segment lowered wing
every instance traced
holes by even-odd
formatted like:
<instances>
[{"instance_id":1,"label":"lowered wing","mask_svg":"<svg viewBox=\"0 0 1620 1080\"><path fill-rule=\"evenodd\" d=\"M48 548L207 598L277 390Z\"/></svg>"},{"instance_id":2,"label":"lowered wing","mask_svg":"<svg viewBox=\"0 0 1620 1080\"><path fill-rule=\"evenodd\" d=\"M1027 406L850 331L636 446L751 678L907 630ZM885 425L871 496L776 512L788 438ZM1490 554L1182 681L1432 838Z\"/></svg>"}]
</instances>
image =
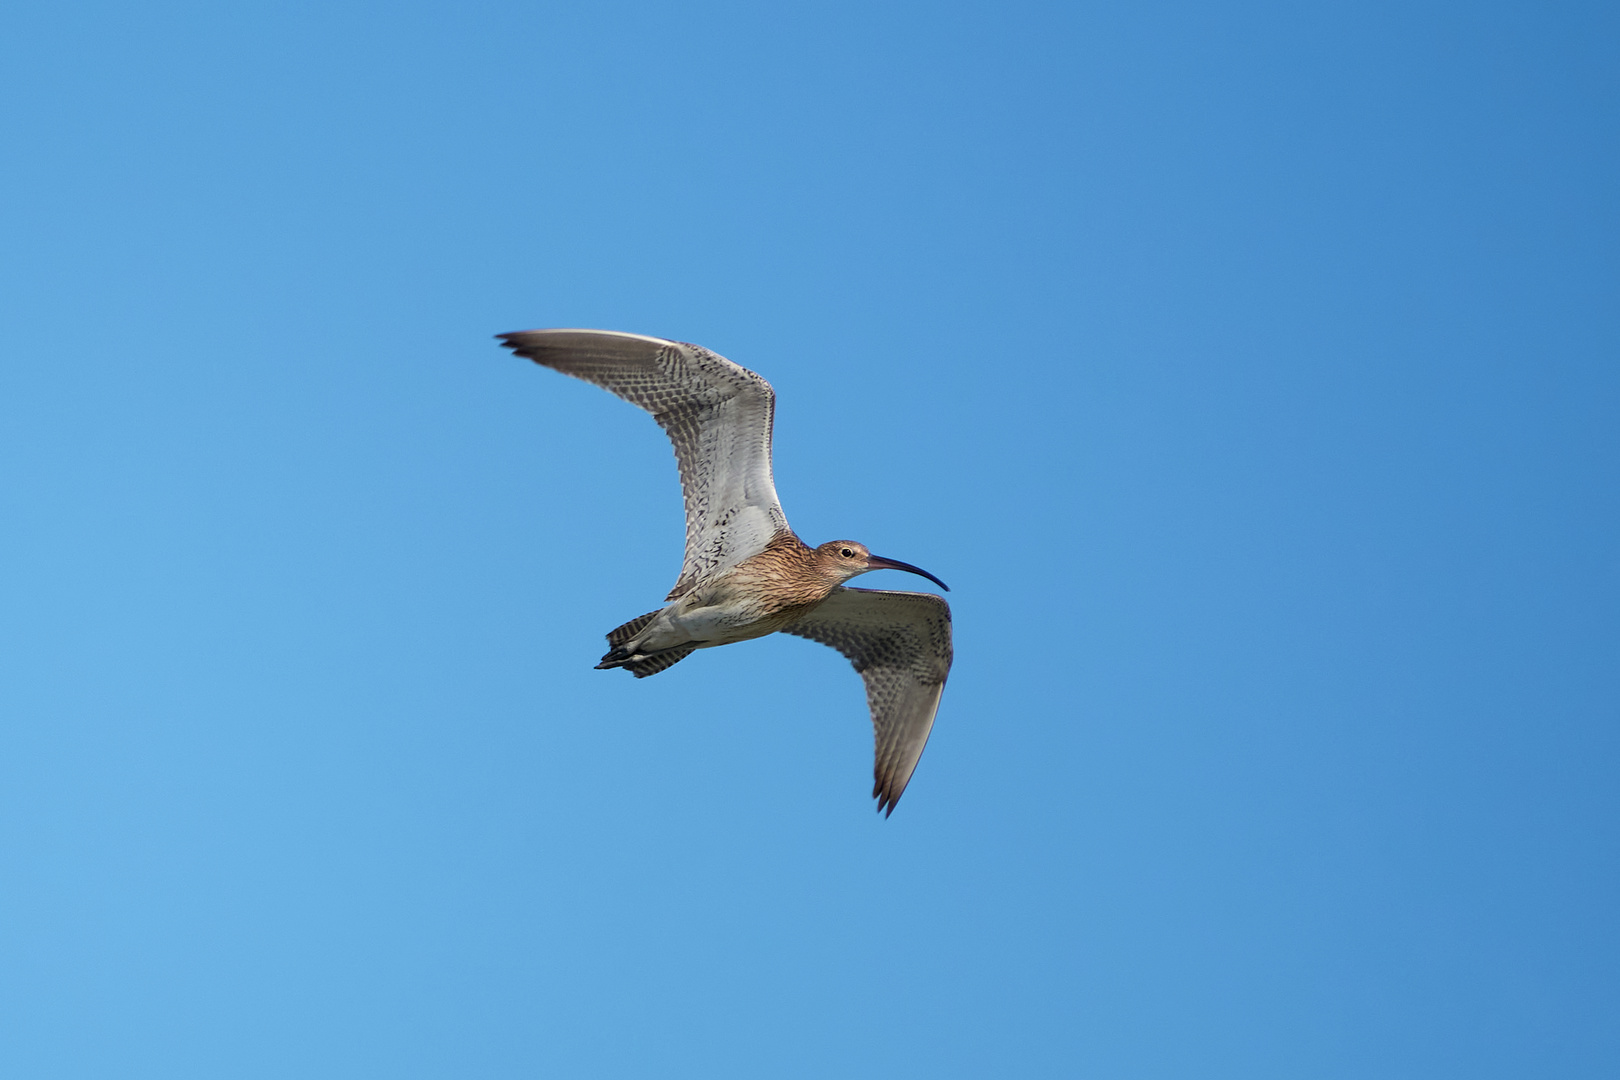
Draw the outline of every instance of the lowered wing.
<instances>
[{"instance_id":1,"label":"lowered wing","mask_svg":"<svg viewBox=\"0 0 1620 1080\"><path fill-rule=\"evenodd\" d=\"M890 813L905 789L928 740L953 655L950 612L946 601L934 594L839 588L808 614L781 631L830 645L848 658L864 679L875 732L874 797L878 799L878 810Z\"/></svg>"}]
</instances>

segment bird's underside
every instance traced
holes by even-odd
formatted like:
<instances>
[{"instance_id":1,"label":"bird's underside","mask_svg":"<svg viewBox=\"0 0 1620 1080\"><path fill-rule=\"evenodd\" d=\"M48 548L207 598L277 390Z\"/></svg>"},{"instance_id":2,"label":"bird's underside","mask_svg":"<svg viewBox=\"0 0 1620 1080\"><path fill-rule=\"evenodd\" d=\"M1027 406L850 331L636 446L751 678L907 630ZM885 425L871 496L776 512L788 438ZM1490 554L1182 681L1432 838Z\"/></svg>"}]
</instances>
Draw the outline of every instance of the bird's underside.
<instances>
[{"instance_id":1,"label":"bird's underside","mask_svg":"<svg viewBox=\"0 0 1620 1080\"><path fill-rule=\"evenodd\" d=\"M580 330L541 330L499 335L506 346L541 365L596 384L651 413L674 444L686 507L686 548L681 573L662 608L627 622L607 634L609 649L598 668L623 667L639 679L662 672L695 651L780 631L820 642L844 654L864 679L875 732L875 796L880 811L890 812L905 789L930 733L952 657L949 607L934 594L847 588L841 582L872 569L900 569L941 581L915 566L875 556L853 541L836 541L811 549L789 529L775 491L770 461L775 396L765 379L699 346L624 333Z\"/></svg>"}]
</instances>

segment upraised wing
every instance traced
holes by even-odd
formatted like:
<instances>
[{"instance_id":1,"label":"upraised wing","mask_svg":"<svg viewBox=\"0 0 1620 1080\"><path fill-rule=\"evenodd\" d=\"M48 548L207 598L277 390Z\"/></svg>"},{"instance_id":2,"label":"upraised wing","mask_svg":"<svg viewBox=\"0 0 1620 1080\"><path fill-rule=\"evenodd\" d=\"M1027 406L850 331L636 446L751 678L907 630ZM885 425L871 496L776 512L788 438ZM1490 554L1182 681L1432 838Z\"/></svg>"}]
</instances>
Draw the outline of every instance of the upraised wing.
<instances>
[{"instance_id":1,"label":"upraised wing","mask_svg":"<svg viewBox=\"0 0 1620 1080\"><path fill-rule=\"evenodd\" d=\"M774 487L771 462L774 393L765 379L717 354L695 345L621 332L558 329L529 331L497 335L515 353L565 374L596 384L652 414L674 444L684 494L686 518L685 557L680 577L666 599L673 601L704 579L725 570L763 549L772 537L789 529Z\"/></svg>"},{"instance_id":2,"label":"upraised wing","mask_svg":"<svg viewBox=\"0 0 1620 1080\"><path fill-rule=\"evenodd\" d=\"M864 679L875 732L874 797L878 799L878 811L890 813L908 784L929 737L953 656L950 612L946 601L934 594L839 588L808 614L781 631L830 645L848 658Z\"/></svg>"}]
</instances>

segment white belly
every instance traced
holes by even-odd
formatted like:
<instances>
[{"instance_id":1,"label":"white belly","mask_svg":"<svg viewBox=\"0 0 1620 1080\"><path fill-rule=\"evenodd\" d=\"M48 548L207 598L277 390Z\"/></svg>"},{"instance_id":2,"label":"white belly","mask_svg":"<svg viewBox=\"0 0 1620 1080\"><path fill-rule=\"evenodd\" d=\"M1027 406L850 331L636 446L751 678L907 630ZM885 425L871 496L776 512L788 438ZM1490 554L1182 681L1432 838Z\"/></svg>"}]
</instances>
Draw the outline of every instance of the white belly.
<instances>
[{"instance_id":1,"label":"white belly","mask_svg":"<svg viewBox=\"0 0 1620 1080\"><path fill-rule=\"evenodd\" d=\"M775 632L796 619L807 609L771 610L754 599L735 596L705 596L689 594L665 608L633 643L636 649L649 652L689 645L699 648L711 647L759 637Z\"/></svg>"}]
</instances>

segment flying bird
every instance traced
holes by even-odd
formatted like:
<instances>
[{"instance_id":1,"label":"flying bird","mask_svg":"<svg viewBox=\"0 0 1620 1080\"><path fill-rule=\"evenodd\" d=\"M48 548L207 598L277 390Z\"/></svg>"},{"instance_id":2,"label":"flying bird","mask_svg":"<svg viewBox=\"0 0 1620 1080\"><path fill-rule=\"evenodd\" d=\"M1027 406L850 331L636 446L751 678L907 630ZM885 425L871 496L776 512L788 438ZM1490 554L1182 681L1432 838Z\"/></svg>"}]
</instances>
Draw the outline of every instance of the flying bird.
<instances>
[{"instance_id":1,"label":"flying bird","mask_svg":"<svg viewBox=\"0 0 1620 1080\"><path fill-rule=\"evenodd\" d=\"M937 577L911 564L874 555L861 543L838 539L812 548L790 529L774 488L771 453L775 393L764 378L700 346L630 333L551 328L497 335L515 353L561 373L595 384L652 414L674 445L685 500L686 532L683 568L663 607L627 622L606 634L609 649L597 669L625 668L639 679L662 672L694 651L781 632L824 643L844 654L863 677L875 732L874 796L879 812L892 813L915 769L930 733L952 659L951 619L948 604L935 594L851 588L844 583L863 573L890 568L917 574L950 591Z\"/></svg>"}]
</instances>

